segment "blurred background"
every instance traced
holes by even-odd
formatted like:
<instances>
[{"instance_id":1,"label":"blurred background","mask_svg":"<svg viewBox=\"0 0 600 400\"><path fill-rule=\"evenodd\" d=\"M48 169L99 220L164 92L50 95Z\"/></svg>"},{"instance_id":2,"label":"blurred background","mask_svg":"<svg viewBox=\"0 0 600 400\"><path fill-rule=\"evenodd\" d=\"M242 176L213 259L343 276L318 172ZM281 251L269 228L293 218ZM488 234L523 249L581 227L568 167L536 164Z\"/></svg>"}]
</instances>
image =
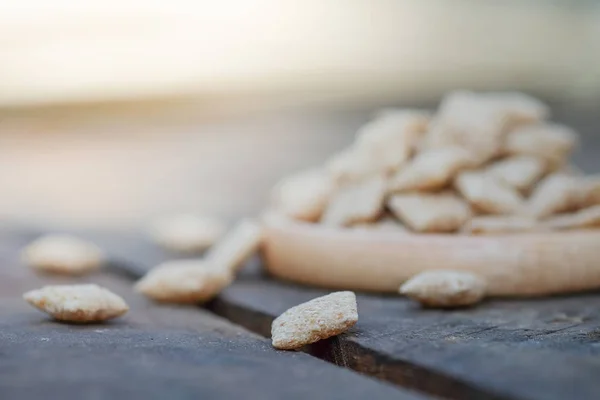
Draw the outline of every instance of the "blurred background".
<instances>
[{"instance_id":1,"label":"blurred background","mask_svg":"<svg viewBox=\"0 0 600 400\"><path fill-rule=\"evenodd\" d=\"M0 217L7 222L73 227L130 228L143 223L150 217L175 212L210 213L230 220L259 212L273 183L292 171L320 162L351 141L355 132L378 108L386 106L436 107L441 95L452 89L519 90L538 96L553 106L554 119L575 127L583 136L583 146L574 161L587 172L600 172L600 1L485 0L311 0L140 1L128 0L76 1L7 0L0 5Z\"/></svg>"}]
</instances>

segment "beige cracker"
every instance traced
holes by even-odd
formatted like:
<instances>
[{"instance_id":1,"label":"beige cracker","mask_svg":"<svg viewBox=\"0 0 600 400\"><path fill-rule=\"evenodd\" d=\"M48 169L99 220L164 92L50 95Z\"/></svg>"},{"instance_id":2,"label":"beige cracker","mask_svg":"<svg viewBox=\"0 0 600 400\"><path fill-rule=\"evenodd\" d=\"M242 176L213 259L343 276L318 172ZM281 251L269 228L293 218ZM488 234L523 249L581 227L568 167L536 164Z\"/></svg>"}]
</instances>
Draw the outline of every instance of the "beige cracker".
<instances>
[{"instance_id":1,"label":"beige cracker","mask_svg":"<svg viewBox=\"0 0 600 400\"><path fill-rule=\"evenodd\" d=\"M416 194L410 194L394 195L388 201L388 206L393 213L411 229L418 232L451 232L456 230L466 222L470 216L470 210L468 204L456 196L451 194Z\"/></svg>"},{"instance_id":2,"label":"beige cracker","mask_svg":"<svg viewBox=\"0 0 600 400\"><path fill-rule=\"evenodd\" d=\"M201 303L209 300L216 296L220 291L230 284L233 278L230 272L212 265L202 260L177 260L164 263L152 269L140 280L135 284L135 290L156 301L176 303Z\"/></svg>"},{"instance_id":3,"label":"beige cracker","mask_svg":"<svg viewBox=\"0 0 600 400\"><path fill-rule=\"evenodd\" d=\"M323 224L335 226L348 226L358 223L372 221L376 220L381 214L383 210L383 204L386 188L386 182L383 177L378 176L362 182L351 184L341 187L331 200L321 220Z\"/></svg>"},{"instance_id":4,"label":"beige cracker","mask_svg":"<svg viewBox=\"0 0 600 400\"><path fill-rule=\"evenodd\" d=\"M456 178L455 183L456 188L462 195L475 209L484 213L495 214L514 214L521 211L524 203L522 197L515 189L492 176L479 172L463 172Z\"/></svg>"},{"instance_id":5,"label":"beige cracker","mask_svg":"<svg viewBox=\"0 0 600 400\"><path fill-rule=\"evenodd\" d=\"M76 275L88 273L97 269L102 265L104 257L103 253L97 246L93 244L73 236L56 234L54 235L48 235L37 239L24 248L22 252L22 258L25 263L34 269L39 271L72 275Z\"/></svg>"},{"instance_id":6,"label":"beige cracker","mask_svg":"<svg viewBox=\"0 0 600 400\"><path fill-rule=\"evenodd\" d=\"M81 284L77 285L66 285L46 286L40 289L29 291L22 296L27 302L58 320L69 322L84 323L99 322L121 316L130 309L122 298L107 289L94 284Z\"/></svg>"},{"instance_id":7,"label":"beige cracker","mask_svg":"<svg viewBox=\"0 0 600 400\"><path fill-rule=\"evenodd\" d=\"M485 294L486 285L484 280L476 275L468 272L441 270L433 270L420 273L407 281L400 287L399 292L419 302L424 306L429 307L445 308L469 306L477 303L481 301Z\"/></svg>"},{"instance_id":8,"label":"beige cracker","mask_svg":"<svg viewBox=\"0 0 600 400\"><path fill-rule=\"evenodd\" d=\"M251 219L245 219L241 221L214 246L209 251L206 256L207 262L216 267L224 269L233 273L237 272L244 266L246 261L255 253L259 250L263 237L262 226L257 222Z\"/></svg>"},{"instance_id":9,"label":"beige cracker","mask_svg":"<svg viewBox=\"0 0 600 400\"><path fill-rule=\"evenodd\" d=\"M497 162L489 166L485 171L498 179L520 191L525 192L529 190L546 172L546 162L542 159L531 156L513 156Z\"/></svg>"},{"instance_id":10,"label":"beige cracker","mask_svg":"<svg viewBox=\"0 0 600 400\"><path fill-rule=\"evenodd\" d=\"M475 165L475 160L468 151L460 147L452 146L443 148L430 150L425 151L415 156L411 163L400 169L396 175L392 177L389 186L390 192L399 192L415 190L433 190L441 188L448 184L448 183L460 169Z\"/></svg>"},{"instance_id":11,"label":"beige cracker","mask_svg":"<svg viewBox=\"0 0 600 400\"><path fill-rule=\"evenodd\" d=\"M225 224L217 219L210 217L191 214L181 214L160 218L152 223L149 229L149 235L154 241L166 249L177 252L184 253L199 253L205 250L211 246L222 237L226 230Z\"/></svg>"},{"instance_id":12,"label":"beige cracker","mask_svg":"<svg viewBox=\"0 0 600 400\"><path fill-rule=\"evenodd\" d=\"M344 291L334 293L311 300L289 309L274 320L272 324L272 344L274 348L289 350L299 348L305 345L343 333L355 324L358 319L356 297L353 292Z\"/></svg>"}]
</instances>

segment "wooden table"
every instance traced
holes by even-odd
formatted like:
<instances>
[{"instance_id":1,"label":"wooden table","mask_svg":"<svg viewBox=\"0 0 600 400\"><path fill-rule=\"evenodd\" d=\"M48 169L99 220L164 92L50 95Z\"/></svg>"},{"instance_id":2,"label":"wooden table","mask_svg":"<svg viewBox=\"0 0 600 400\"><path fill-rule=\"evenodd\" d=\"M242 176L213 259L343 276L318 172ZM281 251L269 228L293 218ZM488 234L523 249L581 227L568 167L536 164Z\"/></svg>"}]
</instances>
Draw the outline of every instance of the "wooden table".
<instances>
[{"instance_id":1,"label":"wooden table","mask_svg":"<svg viewBox=\"0 0 600 400\"><path fill-rule=\"evenodd\" d=\"M13 399L211 399L366 399L544 399L596 399L600 397L600 295L595 293L530 300L491 300L473 309L448 312L422 309L401 297L358 294L359 323L347 333L305 348L302 352L275 351L269 341L271 321L289 307L327 292L274 280L263 274L258 257L248 264L236 282L203 308L156 305L133 293L130 285L151 267L172 257L151 244L138 234L126 232L78 232L106 249L111 263L102 272L85 278L69 279L37 275L19 263L19 248L44 232L25 228L11 229L4 227L0 234L0 400ZM93 281L108 287L128 300L132 310L124 317L108 324L78 326L56 323L20 299L23 292L52 282ZM592 134L599 125L596 113L580 115L558 107L558 119L584 132L584 148L575 159L587 172L598 172L600 136Z\"/></svg>"},{"instance_id":2,"label":"wooden table","mask_svg":"<svg viewBox=\"0 0 600 400\"><path fill-rule=\"evenodd\" d=\"M596 293L534 300L493 300L473 309L458 311L423 310L403 297L358 294L360 322L347 333L306 347L302 352L277 351L271 347L269 338L271 321L287 308L327 292L278 281L264 275L258 257L247 264L237 281L204 308L160 305L149 302L132 292L130 284L147 270L161 261L174 258L136 234L97 232L86 232L81 235L97 242L109 253L111 262L104 271L86 278L70 279L36 275L18 262L19 248L42 232L4 232L0 235L1 287L0 328L0 399L50 398L113 399L245 398L268 399L290 398L505 399L596 399L600 390L600 298ZM49 283L66 281L92 281L104 285L124 297L132 308L125 317L107 324L75 326L55 322L20 299L21 292Z\"/></svg>"}]
</instances>

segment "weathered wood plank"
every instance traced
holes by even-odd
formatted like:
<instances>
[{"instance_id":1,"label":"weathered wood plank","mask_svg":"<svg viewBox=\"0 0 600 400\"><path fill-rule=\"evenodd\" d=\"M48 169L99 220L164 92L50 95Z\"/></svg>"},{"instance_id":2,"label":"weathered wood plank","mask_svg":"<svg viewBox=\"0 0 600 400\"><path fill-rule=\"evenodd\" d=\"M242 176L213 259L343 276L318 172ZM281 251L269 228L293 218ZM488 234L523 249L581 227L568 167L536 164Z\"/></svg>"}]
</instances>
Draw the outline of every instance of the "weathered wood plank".
<instances>
[{"instance_id":1,"label":"weathered wood plank","mask_svg":"<svg viewBox=\"0 0 600 400\"><path fill-rule=\"evenodd\" d=\"M349 333L311 346L307 351L335 363L405 386L452 398L519 399L595 399L600 390L600 351L600 294L590 294L527 300L493 300L473 309L454 311L423 310L413 303L401 297L360 294L358 298L360 321ZM272 280L259 271L259 261L255 260L232 286L226 289L210 306L216 313L268 337L272 320L287 308L327 292ZM150 249L131 255L125 266L138 275L151 265L144 255L158 251Z\"/></svg>"},{"instance_id":2,"label":"weathered wood plank","mask_svg":"<svg viewBox=\"0 0 600 400\"><path fill-rule=\"evenodd\" d=\"M398 389L332 365L303 353L275 351L267 340L196 307L178 307L151 303L131 291L131 282L106 272L79 278L61 278L37 275L19 264L17 250L23 243L23 238L16 239L10 235L0 235L0 362L0 399L64 398L93 399L103 398L124 399L194 399L202 398L247 399L364 398L382 398L421 399L421 395ZM123 318L101 325L70 325L56 322L28 305L20 297L24 291L46 284L75 281L99 283L122 295L132 308Z\"/></svg>"}]
</instances>

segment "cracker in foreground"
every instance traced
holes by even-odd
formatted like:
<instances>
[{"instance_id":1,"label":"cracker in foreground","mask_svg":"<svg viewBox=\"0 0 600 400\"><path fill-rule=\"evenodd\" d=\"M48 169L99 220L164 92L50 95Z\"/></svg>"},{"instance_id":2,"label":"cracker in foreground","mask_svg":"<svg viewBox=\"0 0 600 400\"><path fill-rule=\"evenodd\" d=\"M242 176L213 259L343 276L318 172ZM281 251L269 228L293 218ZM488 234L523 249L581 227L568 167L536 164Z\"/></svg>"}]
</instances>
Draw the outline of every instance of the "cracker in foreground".
<instances>
[{"instance_id":1,"label":"cracker in foreground","mask_svg":"<svg viewBox=\"0 0 600 400\"><path fill-rule=\"evenodd\" d=\"M509 154L518 155L531 155L545 159L555 165L560 165L564 163L578 143L578 139L577 135L572 129L562 125L556 124L535 124L518 127L507 135L505 143L505 152Z\"/></svg>"},{"instance_id":2,"label":"cracker in foreground","mask_svg":"<svg viewBox=\"0 0 600 400\"><path fill-rule=\"evenodd\" d=\"M585 204L588 188L581 178L560 173L555 173L547 177L537 185L529 199L528 206L528 210L530 214L538 218L544 218L554 214L573 211Z\"/></svg>"},{"instance_id":3,"label":"cracker in foreground","mask_svg":"<svg viewBox=\"0 0 600 400\"><path fill-rule=\"evenodd\" d=\"M285 215L293 219L314 222L319 220L329 201L335 190L335 185L333 180L328 173L319 169L311 169L311 170L300 172L285 178L276 185L272 192L271 199L274 207Z\"/></svg>"},{"instance_id":4,"label":"cracker in foreground","mask_svg":"<svg viewBox=\"0 0 600 400\"><path fill-rule=\"evenodd\" d=\"M450 232L455 231L463 225L471 216L471 212L468 204L453 194L405 194L392 196L388 201L388 206L393 213L411 229L418 232Z\"/></svg>"},{"instance_id":5,"label":"cracker in foreground","mask_svg":"<svg viewBox=\"0 0 600 400\"><path fill-rule=\"evenodd\" d=\"M358 321L358 315L355 293L348 291L342 291L323 296L291 308L286 311L273 321L271 330L273 347L286 350L296 349L308 344L337 335L346 331Z\"/></svg>"},{"instance_id":6,"label":"cracker in foreground","mask_svg":"<svg viewBox=\"0 0 600 400\"><path fill-rule=\"evenodd\" d=\"M481 172L469 172L460 173L454 182L457 189L468 202L478 211L491 214L515 214L521 212L524 206L524 200L517 190L494 177Z\"/></svg>"},{"instance_id":7,"label":"cracker in foreground","mask_svg":"<svg viewBox=\"0 0 600 400\"><path fill-rule=\"evenodd\" d=\"M263 230L261 224L254 220L250 219L243 219L221 240L211 248L206 256L206 261L215 267L220 268L235 273L239 271L250 257L259 250L263 239Z\"/></svg>"},{"instance_id":8,"label":"cracker in foreground","mask_svg":"<svg viewBox=\"0 0 600 400\"><path fill-rule=\"evenodd\" d=\"M231 283L233 277L229 271L215 267L201 260L177 260L164 263L152 269L140 280L135 284L135 290L156 301L175 303L201 303L209 300L216 296L223 289Z\"/></svg>"},{"instance_id":9,"label":"cracker in foreground","mask_svg":"<svg viewBox=\"0 0 600 400\"><path fill-rule=\"evenodd\" d=\"M426 307L443 308L448 308L469 306L479 302L484 298L486 285L484 280L476 275L468 272L439 270L422 272L411 278L400 287L399 292L417 301Z\"/></svg>"},{"instance_id":10,"label":"cracker in foreground","mask_svg":"<svg viewBox=\"0 0 600 400\"><path fill-rule=\"evenodd\" d=\"M383 212L383 204L386 188L386 182L384 178L380 176L375 177L358 183L350 184L340 188L332 199L323 216L321 222L326 225L335 226L349 226L358 223L373 221L377 219Z\"/></svg>"},{"instance_id":11,"label":"cracker in foreground","mask_svg":"<svg viewBox=\"0 0 600 400\"><path fill-rule=\"evenodd\" d=\"M150 228L149 233L152 239L157 243L166 249L176 252L183 253L199 253L211 246L224 234L226 229L224 224L217 219L210 217L200 216L192 214L181 214L162 218L154 222Z\"/></svg>"},{"instance_id":12,"label":"cracker in foreground","mask_svg":"<svg viewBox=\"0 0 600 400\"><path fill-rule=\"evenodd\" d=\"M574 213L558 215L549 218L544 221L543 226L555 230L583 229L600 227L600 205L589 207Z\"/></svg>"},{"instance_id":13,"label":"cracker in foreground","mask_svg":"<svg viewBox=\"0 0 600 400\"><path fill-rule=\"evenodd\" d=\"M24 248L22 252L22 258L25 263L36 270L44 272L71 275L79 275L91 272L97 269L102 265L104 258L103 252L95 245L86 241L73 236L56 234L54 235L48 235L37 239Z\"/></svg>"},{"instance_id":14,"label":"cracker in foreground","mask_svg":"<svg viewBox=\"0 0 600 400\"><path fill-rule=\"evenodd\" d=\"M462 227L461 232L463 233L475 235L496 234L503 234L523 232L528 232L540 230L541 228L535 219L525 216L495 216L483 216L475 217L470 220Z\"/></svg>"},{"instance_id":15,"label":"cracker in foreground","mask_svg":"<svg viewBox=\"0 0 600 400\"><path fill-rule=\"evenodd\" d=\"M497 162L489 166L486 170L489 174L520 191L525 192L531 189L532 186L543 176L546 171L546 162L541 158L530 156L515 156Z\"/></svg>"},{"instance_id":16,"label":"cracker in foreground","mask_svg":"<svg viewBox=\"0 0 600 400\"><path fill-rule=\"evenodd\" d=\"M82 323L100 322L121 316L130 309L122 298L107 289L94 284L81 284L79 285L64 285L48 286L27 292L22 296L26 301L35 307L47 313L56 319L67 322Z\"/></svg>"}]
</instances>

